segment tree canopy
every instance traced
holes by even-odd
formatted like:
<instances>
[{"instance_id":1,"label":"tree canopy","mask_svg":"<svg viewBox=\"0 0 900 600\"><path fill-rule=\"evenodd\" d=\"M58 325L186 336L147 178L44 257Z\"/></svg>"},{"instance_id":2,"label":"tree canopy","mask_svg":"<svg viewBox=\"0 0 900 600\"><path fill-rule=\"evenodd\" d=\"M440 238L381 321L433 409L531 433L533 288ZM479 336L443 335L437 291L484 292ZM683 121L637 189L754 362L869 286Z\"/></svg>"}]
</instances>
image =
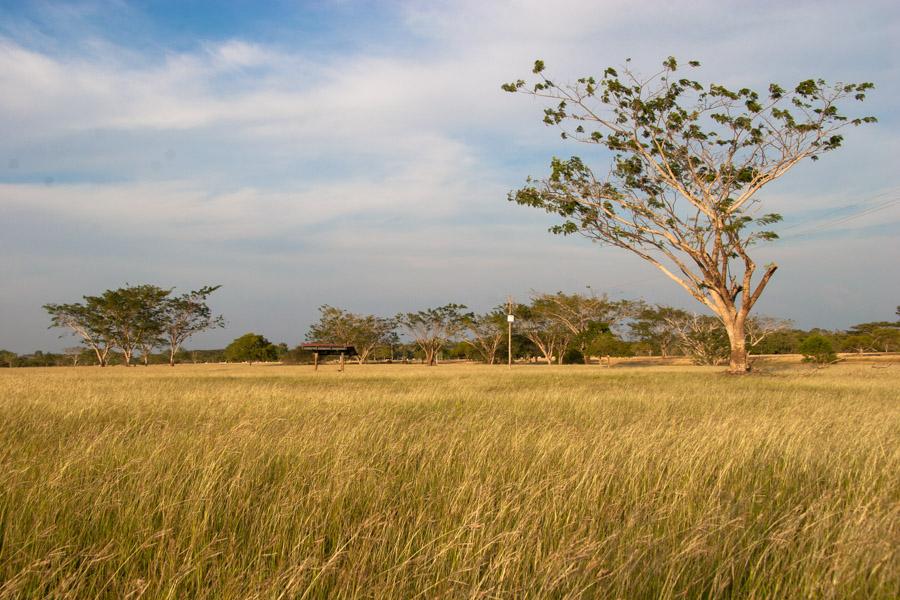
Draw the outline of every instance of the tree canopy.
<instances>
[{"instance_id":1,"label":"tree canopy","mask_svg":"<svg viewBox=\"0 0 900 600\"><path fill-rule=\"evenodd\" d=\"M426 309L421 311L397 314L396 322L403 326L424 354L426 364L433 367L437 362L437 356L441 349L464 329L467 321L472 317L471 313L463 312L468 308L463 304L449 303L439 307Z\"/></svg>"},{"instance_id":2,"label":"tree canopy","mask_svg":"<svg viewBox=\"0 0 900 600\"><path fill-rule=\"evenodd\" d=\"M220 286L208 286L180 296L172 297L172 290L149 284L128 285L92 296L83 296L83 303L47 304L43 307L51 317L51 327L63 328L80 337L83 344L93 351L100 366L106 366L111 350L118 348L126 365L130 365L136 351L140 351L146 365L154 348L166 345L170 347L170 363L174 365L174 357L183 342L198 332L224 325L222 316L213 317L205 299Z\"/></svg>"},{"instance_id":3,"label":"tree canopy","mask_svg":"<svg viewBox=\"0 0 900 600\"><path fill-rule=\"evenodd\" d=\"M227 362L267 362L278 360L278 348L262 335L256 334L251 332L243 335L232 341L225 349L224 357Z\"/></svg>"}]
</instances>

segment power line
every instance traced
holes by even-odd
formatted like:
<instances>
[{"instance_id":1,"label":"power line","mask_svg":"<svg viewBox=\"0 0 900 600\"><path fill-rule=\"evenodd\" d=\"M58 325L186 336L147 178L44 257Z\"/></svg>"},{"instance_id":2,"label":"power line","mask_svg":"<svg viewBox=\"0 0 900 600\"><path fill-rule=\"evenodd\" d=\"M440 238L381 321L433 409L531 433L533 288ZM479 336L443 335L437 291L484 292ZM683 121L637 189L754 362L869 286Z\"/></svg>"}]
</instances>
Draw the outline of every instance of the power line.
<instances>
[{"instance_id":1,"label":"power line","mask_svg":"<svg viewBox=\"0 0 900 600\"><path fill-rule=\"evenodd\" d=\"M834 208L818 216L816 220L820 221L829 220L834 215L839 215L848 210L868 205L873 201L884 196L897 194L900 193L900 186L890 188L875 195L850 204ZM809 221L798 223L781 228L782 232L799 227L809 226Z\"/></svg>"},{"instance_id":2,"label":"power line","mask_svg":"<svg viewBox=\"0 0 900 600\"><path fill-rule=\"evenodd\" d=\"M843 215L839 217L816 222L812 224L806 224L807 228L794 233L782 239L794 239L829 230L835 227L890 208L900 203L900 196L896 196L882 201L859 212L848 215Z\"/></svg>"}]
</instances>

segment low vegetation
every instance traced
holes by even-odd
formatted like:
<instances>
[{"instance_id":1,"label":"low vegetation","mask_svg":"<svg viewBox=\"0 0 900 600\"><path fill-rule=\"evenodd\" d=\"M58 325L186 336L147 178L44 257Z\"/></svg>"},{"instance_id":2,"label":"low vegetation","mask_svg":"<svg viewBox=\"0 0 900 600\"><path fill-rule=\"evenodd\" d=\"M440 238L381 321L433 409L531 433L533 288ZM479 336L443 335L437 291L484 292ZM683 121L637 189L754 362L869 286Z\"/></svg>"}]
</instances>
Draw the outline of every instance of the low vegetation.
<instances>
[{"instance_id":1,"label":"low vegetation","mask_svg":"<svg viewBox=\"0 0 900 600\"><path fill-rule=\"evenodd\" d=\"M900 367L883 365L763 366L753 378L734 378L705 367L610 369L596 367L378 366L352 366L347 369L241 365L90 369L7 369L0 371L0 598L261 598L610 597L895 598L900 585L900 403Z\"/></svg>"}]
</instances>

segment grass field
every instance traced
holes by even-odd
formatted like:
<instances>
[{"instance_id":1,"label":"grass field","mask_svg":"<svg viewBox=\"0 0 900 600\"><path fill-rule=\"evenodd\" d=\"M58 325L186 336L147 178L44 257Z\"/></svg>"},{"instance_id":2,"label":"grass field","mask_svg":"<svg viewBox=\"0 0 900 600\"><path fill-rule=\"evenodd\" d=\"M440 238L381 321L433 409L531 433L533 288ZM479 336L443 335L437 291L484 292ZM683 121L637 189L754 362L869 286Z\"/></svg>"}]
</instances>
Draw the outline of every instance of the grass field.
<instances>
[{"instance_id":1,"label":"grass field","mask_svg":"<svg viewBox=\"0 0 900 600\"><path fill-rule=\"evenodd\" d=\"M309 367L237 366L0 369L0 598L445 598L658 598L898 598L900 583L900 364L889 367L839 365L822 370L783 366L752 377L733 378L705 368L493 367L351 366L341 375L331 365L314 374Z\"/></svg>"}]
</instances>

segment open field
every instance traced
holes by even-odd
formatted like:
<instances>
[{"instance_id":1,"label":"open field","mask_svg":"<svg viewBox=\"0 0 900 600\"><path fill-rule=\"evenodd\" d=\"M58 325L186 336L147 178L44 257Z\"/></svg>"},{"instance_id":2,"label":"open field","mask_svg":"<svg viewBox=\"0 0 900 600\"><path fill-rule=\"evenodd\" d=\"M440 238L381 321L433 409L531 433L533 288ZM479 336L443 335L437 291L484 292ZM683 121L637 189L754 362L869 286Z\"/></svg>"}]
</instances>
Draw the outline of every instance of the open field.
<instances>
[{"instance_id":1,"label":"open field","mask_svg":"<svg viewBox=\"0 0 900 600\"><path fill-rule=\"evenodd\" d=\"M334 368L208 365L203 367L0 369L0 598L262 598L609 597L897 598L900 587L900 366L845 365L820 370L784 365L752 377L735 378L699 366L606 369L595 367L363 366L338 374Z\"/></svg>"}]
</instances>

